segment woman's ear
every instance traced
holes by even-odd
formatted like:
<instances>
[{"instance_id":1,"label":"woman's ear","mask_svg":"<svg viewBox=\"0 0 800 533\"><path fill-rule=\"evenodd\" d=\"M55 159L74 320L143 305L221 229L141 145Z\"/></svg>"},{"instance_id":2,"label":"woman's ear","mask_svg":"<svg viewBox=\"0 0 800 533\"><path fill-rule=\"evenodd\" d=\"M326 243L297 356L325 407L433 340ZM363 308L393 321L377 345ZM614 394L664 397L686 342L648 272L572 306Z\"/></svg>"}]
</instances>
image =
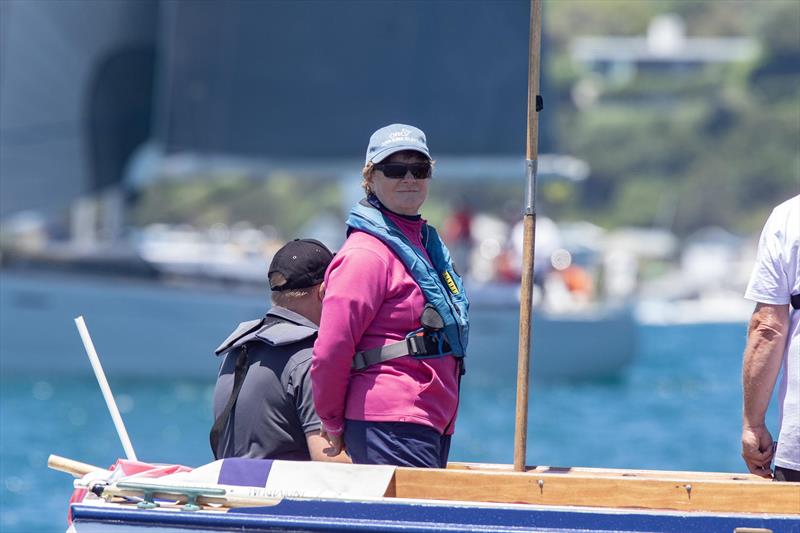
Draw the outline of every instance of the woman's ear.
<instances>
[{"instance_id":1,"label":"woman's ear","mask_svg":"<svg viewBox=\"0 0 800 533\"><path fill-rule=\"evenodd\" d=\"M319 286L318 291L318 295L317 295L320 302L322 302L324 298L325 292L325 282L323 281Z\"/></svg>"}]
</instances>

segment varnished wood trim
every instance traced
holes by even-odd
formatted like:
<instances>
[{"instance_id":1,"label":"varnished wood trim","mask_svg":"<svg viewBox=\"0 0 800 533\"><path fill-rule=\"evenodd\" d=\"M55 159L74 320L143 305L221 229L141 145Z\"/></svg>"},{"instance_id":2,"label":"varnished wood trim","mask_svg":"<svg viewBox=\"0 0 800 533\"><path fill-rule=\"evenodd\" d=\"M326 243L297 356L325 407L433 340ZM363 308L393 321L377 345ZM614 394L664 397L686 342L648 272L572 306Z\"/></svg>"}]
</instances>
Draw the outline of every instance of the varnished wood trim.
<instances>
[{"instance_id":1,"label":"varnished wood trim","mask_svg":"<svg viewBox=\"0 0 800 533\"><path fill-rule=\"evenodd\" d=\"M700 476L692 478L665 475L648 477L629 477L621 475L593 475L588 473L560 474L537 472L524 472L450 469L446 470L399 468L395 472L394 489L397 497L405 498L547 505L689 511L792 514L800 514L800 483L777 483L749 479L737 480L706 478Z\"/></svg>"},{"instance_id":2,"label":"varnished wood trim","mask_svg":"<svg viewBox=\"0 0 800 533\"><path fill-rule=\"evenodd\" d=\"M650 470L577 467L533 466L528 465L525 471L529 473L542 473L570 475L615 476L639 478L662 478L666 477L690 480L712 479L738 481L769 482L763 478L749 473L701 472L697 471L672 471ZM452 462L448 464L448 469L478 471L495 471L504 472L513 470L513 466L506 464Z\"/></svg>"}]
</instances>

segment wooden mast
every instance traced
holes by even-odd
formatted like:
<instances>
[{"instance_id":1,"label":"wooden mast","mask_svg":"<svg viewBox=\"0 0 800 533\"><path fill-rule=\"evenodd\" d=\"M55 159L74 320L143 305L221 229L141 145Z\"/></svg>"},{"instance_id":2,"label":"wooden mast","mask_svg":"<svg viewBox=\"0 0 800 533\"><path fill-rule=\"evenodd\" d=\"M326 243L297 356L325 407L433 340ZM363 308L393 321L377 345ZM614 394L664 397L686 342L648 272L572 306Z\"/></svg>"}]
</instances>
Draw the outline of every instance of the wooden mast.
<instances>
[{"instance_id":1,"label":"wooden mast","mask_svg":"<svg viewBox=\"0 0 800 533\"><path fill-rule=\"evenodd\" d=\"M523 222L523 256L521 285L517 385L514 461L515 470L524 472L526 461L526 449L529 377L531 342L533 273L536 218L536 210L535 206L538 145L539 78L541 30L541 0L531 0L528 87L528 104L526 152L527 176L525 206Z\"/></svg>"}]
</instances>

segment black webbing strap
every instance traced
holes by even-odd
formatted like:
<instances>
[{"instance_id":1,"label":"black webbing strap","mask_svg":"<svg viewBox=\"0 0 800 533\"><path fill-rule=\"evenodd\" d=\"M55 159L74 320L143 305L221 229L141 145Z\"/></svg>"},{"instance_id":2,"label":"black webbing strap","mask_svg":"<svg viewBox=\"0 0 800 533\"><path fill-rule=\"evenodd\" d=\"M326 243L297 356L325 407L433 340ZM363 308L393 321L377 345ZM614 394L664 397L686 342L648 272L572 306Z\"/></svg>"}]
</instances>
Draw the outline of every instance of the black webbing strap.
<instances>
[{"instance_id":1,"label":"black webbing strap","mask_svg":"<svg viewBox=\"0 0 800 533\"><path fill-rule=\"evenodd\" d=\"M217 454L218 446L222 433L228 424L232 412L243 384L248 367L247 343L241 346L236 362L233 386L231 394L223 410L215 421L210 432L210 443L215 459L221 459Z\"/></svg>"},{"instance_id":2,"label":"black webbing strap","mask_svg":"<svg viewBox=\"0 0 800 533\"><path fill-rule=\"evenodd\" d=\"M448 354L452 349L446 339L440 339L436 333L430 334L424 334L410 336L403 340L380 347L355 353L352 365L353 369L359 371L373 365L386 362L407 355L425 358Z\"/></svg>"},{"instance_id":3,"label":"black webbing strap","mask_svg":"<svg viewBox=\"0 0 800 533\"><path fill-rule=\"evenodd\" d=\"M791 300L791 306L795 309L800 309L800 293L794 295L791 295L790 302Z\"/></svg>"}]
</instances>

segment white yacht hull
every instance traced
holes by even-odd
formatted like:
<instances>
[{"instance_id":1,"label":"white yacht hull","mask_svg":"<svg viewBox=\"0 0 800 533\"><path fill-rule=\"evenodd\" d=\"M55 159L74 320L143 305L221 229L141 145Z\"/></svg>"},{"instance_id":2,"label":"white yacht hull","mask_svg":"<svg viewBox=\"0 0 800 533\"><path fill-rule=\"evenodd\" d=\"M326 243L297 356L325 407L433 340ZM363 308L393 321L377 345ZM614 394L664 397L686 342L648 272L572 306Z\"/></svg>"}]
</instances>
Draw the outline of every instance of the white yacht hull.
<instances>
[{"instance_id":1,"label":"white yacht hull","mask_svg":"<svg viewBox=\"0 0 800 533\"><path fill-rule=\"evenodd\" d=\"M269 306L268 292L201 285L179 286L147 280L92 278L79 275L2 271L0 285L0 359L3 373L41 373L45 375L91 375L73 319L80 315L84 317L107 374L119 377L154 377L212 380L220 363L212 352L238 323L260 317ZM603 309L560 315L535 313L532 340L532 373L539 379L583 379L613 376L631 361L636 351L636 326L630 309ZM471 309L471 331L467 368L488 365L499 375L513 375L518 347L518 311L514 300L503 304L478 295Z\"/></svg>"}]
</instances>

